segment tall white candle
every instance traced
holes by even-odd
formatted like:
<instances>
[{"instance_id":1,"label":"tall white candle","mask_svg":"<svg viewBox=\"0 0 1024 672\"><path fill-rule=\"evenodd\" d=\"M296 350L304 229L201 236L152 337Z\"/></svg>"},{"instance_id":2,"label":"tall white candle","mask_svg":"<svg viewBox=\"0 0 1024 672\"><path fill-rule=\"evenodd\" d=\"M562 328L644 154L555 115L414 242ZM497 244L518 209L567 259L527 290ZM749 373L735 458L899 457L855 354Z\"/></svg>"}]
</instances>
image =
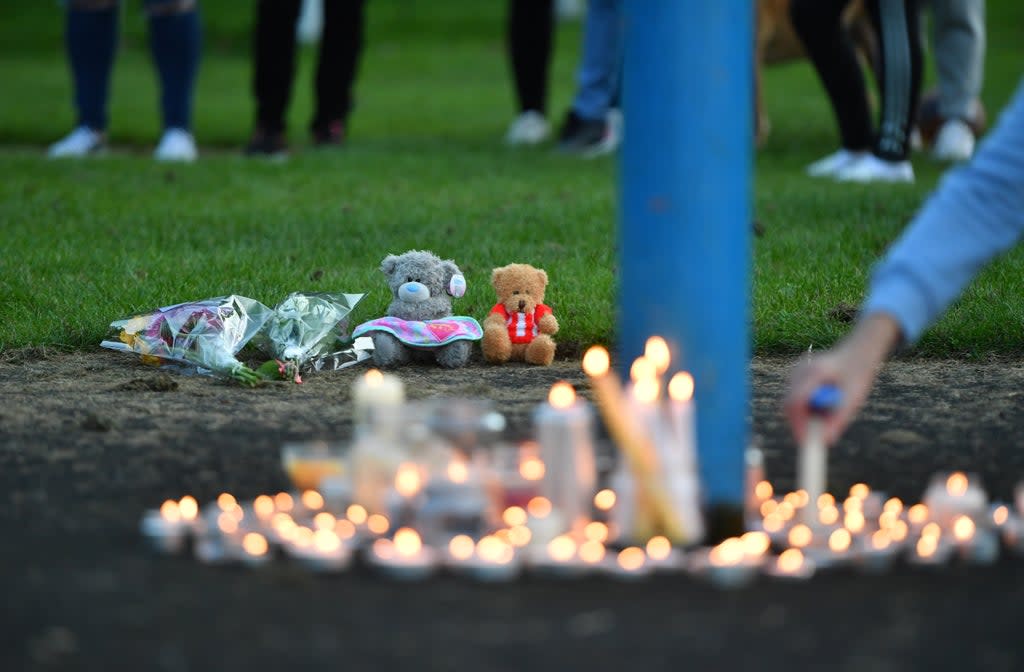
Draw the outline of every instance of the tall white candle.
<instances>
[{"instance_id":1,"label":"tall white candle","mask_svg":"<svg viewBox=\"0 0 1024 672\"><path fill-rule=\"evenodd\" d=\"M804 440L798 455L798 487L807 493L809 502L817 502L818 497L825 492L827 464L827 450L824 439L824 429L822 417L812 416L808 422ZM803 513L812 518L816 517L817 507L810 505L802 508Z\"/></svg>"},{"instance_id":2,"label":"tall white candle","mask_svg":"<svg viewBox=\"0 0 1024 672\"><path fill-rule=\"evenodd\" d=\"M585 401L577 399L573 387L563 382L552 386L548 403L541 404L535 411L534 422L539 445L540 457L546 467L541 485L541 494L551 502L554 509L563 515L567 524L572 525L578 520L589 518L591 501L596 488L596 470L593 439L593 414L589 405Z\"/></svg>"}]
</instances>

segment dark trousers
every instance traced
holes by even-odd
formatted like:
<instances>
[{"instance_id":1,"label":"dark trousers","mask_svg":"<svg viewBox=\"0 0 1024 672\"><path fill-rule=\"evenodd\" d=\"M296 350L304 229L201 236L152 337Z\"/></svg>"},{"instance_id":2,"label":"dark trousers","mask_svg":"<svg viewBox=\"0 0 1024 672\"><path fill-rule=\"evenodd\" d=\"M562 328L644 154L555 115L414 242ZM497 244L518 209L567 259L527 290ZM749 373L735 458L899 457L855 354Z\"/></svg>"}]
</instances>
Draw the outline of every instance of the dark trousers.
<instances>
[{"instance_id":1,"label":"dark trousers","mask_svg":"<svg viewBox=\"0 0 1024 672\"><path fill-rule=\"evenodd\" d=\"M533 110L545 114L547 105L548 81L554 34L553 0L509 0L507 27L507 45L520 112Z\"/></svg>"},{"instance_id":2,"label":"dark trousers","mask_svg":"<svg viewBox=\"0 0 1024 672\"><path fill-rule=\"evenodd\" d=\"M290 100L295 71L296 25L302 0L258 0L253 49L254 53L253 93L256 99L256 121L258 126L268 133L279 133L285 129L285 113ZM345 122L353 106L352 90L363 45L365 0L325 0L323 30L319 46L318 62L315 80L315 111L311 126L312 132L325 131L335 122Z\"/></svg>"},{"instance_id":3,"label":"dark trousers","mask_svg":"<svg viewBox=\"0 0 1024 672\"><path fill-rule=\"evenodd\" d=\"M872 124L866 83L851 39L841 26L841 16L850 0L792 0L791 16L794 27L804 44L828 95L839 126L842 146L853 151L871 150L882 159L905 160L909 154L909 135L920 94L922 71L922 53L919 24L919 0L867 0L866 7L878 34L880 49L881 116L877 134Z\"/></svg>"}]
</instances>

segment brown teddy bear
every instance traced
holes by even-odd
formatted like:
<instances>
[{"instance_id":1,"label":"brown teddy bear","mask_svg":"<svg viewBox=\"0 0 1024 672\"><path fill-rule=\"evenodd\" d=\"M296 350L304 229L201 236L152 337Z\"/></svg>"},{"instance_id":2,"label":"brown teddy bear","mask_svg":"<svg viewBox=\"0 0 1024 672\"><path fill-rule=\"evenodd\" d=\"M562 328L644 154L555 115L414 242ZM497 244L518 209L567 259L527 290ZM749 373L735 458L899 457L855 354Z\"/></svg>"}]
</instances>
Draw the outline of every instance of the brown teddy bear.
<instances>
[{"instance_id":1,"label":"brown teddy bear","mask_svg":"<svg viewBox=\"0 0 1024 672\"><path fill-rule=\"evenodd\" d=\"M512 360L547 366L552 363L557 345L551 336L558 332L558 323L550 307L543 303L548 277L545 271L526 264L515 263L493 270L491 280L499 301L484 321L482 347L485 360L490 363L499 364Z\"/></svg>"}]
</instances>

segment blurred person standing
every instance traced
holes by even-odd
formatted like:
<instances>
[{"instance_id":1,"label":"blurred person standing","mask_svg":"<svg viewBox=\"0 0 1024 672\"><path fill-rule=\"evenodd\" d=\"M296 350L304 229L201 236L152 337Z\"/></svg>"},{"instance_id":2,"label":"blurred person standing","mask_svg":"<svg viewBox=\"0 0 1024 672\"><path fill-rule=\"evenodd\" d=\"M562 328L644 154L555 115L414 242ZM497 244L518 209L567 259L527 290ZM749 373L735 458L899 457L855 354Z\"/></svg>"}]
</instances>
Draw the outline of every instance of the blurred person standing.
<instances>
[{"instance_id":1,"label":"blurred person standing","mask_svg":"<svg viewBox=\"0 0 1024 672\"><path fill-rule=\"evenodd\" d=\"M550 133L550 125L547 119L547 110L550 66L554 40L554 0L509 0L506 28L506 41L519 113L507 130L505 140L508 145L536 145L546 141Z\"/></svg>"},{"instance_id":2,"label":"blurred person standing","mask_svg":"<svg viewBox=\"0 0 1024 672\"><path fill-rule=\"evenodd\" d=\"M909 160L911 127L920 93L922 73L922 52L919 21L919 0L865 0L865 7L880 37L881 82L881 118L877 132L873 127L866 83L852 40L843 28L841 17L851 0L793 0L790 10L793 25L811 59L830 100L840 131L841 149L809 165L806 172L813 177L831 177L841 181L866 182L914 182L914 172Z\"/></svg>"},{"instance_id":3,"label":"blurred person standing","mask_svg":"<svg viewBox=\"0 0 1024 672\"><path fill-rule=\"evenodd\" d=\"M293 88L297 42L296 29L302 0L258 0L253 40L253 93L256 103L255 128L243 152L250 156L284 157L288 152L285 117ZM324 0L322 32L319 46L317 68L314 81L315 111L309 127L314 147L339 147L345 141L348 119L353 107L353 89L364 44L365 0Z\"/></svg>"},{"instance_id":4,"label":"blurred person standing","mask_svg":"<svg viewBox=\"0 0 1024 672\"><path fill-rule=\"evenodd\" d=\"M48 154L51 158L82 157L99 153L105 149L111 74L117 48L120 0L67 0L65 44L71 69L77 125L67 136L50 146ZM200 57L201 31L196 0L142 0L147 17L150 48L159 79L161 94L160 102L163 128L162 136L154 152L154 158L163 161L194 161L198 154L191 130L194 89Z\"/></svg>"},{"instance_id":5,"label":"blurred person standing","mask_svg":"<svg viewBox=\"0 0 1024 672\"><path fill-rule=\"evenodd\" d=\"M939 117L944 120L931 149L935 159L947 161L962 161L970 158L974 151L976 139L970 122L977 118L979 101L983 80L986 43L985 0L931 0L932 10L934 54L939 83Z\"/></svg>"}]
</instances>

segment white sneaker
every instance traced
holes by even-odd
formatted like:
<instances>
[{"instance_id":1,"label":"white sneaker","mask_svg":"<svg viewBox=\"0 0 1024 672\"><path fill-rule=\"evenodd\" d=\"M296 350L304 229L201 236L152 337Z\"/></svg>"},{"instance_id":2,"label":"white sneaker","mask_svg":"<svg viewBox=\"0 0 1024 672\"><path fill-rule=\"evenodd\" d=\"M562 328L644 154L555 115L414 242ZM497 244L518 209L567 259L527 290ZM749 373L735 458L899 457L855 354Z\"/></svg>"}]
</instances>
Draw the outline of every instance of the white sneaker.
<instances>
[{"instance_id":1,"label":"white sneaker","mask_svg":"<svg viewBox=\"0 0 1024 672\"><path fill-rule=\"evenodd\" d=\"M806 169L806 173L812 177L834 177L840 170L866 156L869 152L859 151L853 151L842 148L837 151L809 165Z\"/></svg>"},{"instance_id":2,"label":"white sneaker","mask_svg":"<svg viewBox=\"0 0 1024 672\"><path fill-rule=\"evenodd\" d=\"M841 182L858 182L862 183L875 182L904 183L914 183L913 167L909 161L888 161L871 154L867 154L854 162L847 165L836 173L835 178Z\"/></svg>"},{"instance_id":3,"label":"white sneaker","mask_svg":"<svg viewBox=\"0 0 1024 672\"><path fill-rule=\"evenodd\" d=\"M550 133L550 126L545 117L537 111L529 110L521 114L512 122L505 136L505 142L510 145L536 145L546 140Z\"/></svg>"},{"instance_id":4,"label":"white sneaker","mask_svg":"<svg viewBox=\"0 0 1024 672\"><path fill-rule=\"evenodd\" d=\"M48 158L81 157L101 153L106 148L104 134L85 126L79 126L62 139L50 146L48 150Z\"/></svg>"},{"instance_id":5,"label":"white sneaker","mask_svg":"<svg viewBox=\"0 0 1024 672\"><path fill-rule=\"evenodd\" d=\"M168 161L191 162L196 160L198 153L193 136L185 130L178 128L170 128L165 131L154 153L154 158L159 161Z\"/></svg>"},{"instance_id":6,"label":"white sneaker","mask_svg":"<svg viewBox=\"0 0 1024 672\"><path fill-rule=\"evenodd\" d=\"M935 159L945 161L966 161L972 156L975 145L975 137L969 126L963 121L959 119L949 119L944 123L936 137L932 153Z\"/></svg>"}]
</instances>

